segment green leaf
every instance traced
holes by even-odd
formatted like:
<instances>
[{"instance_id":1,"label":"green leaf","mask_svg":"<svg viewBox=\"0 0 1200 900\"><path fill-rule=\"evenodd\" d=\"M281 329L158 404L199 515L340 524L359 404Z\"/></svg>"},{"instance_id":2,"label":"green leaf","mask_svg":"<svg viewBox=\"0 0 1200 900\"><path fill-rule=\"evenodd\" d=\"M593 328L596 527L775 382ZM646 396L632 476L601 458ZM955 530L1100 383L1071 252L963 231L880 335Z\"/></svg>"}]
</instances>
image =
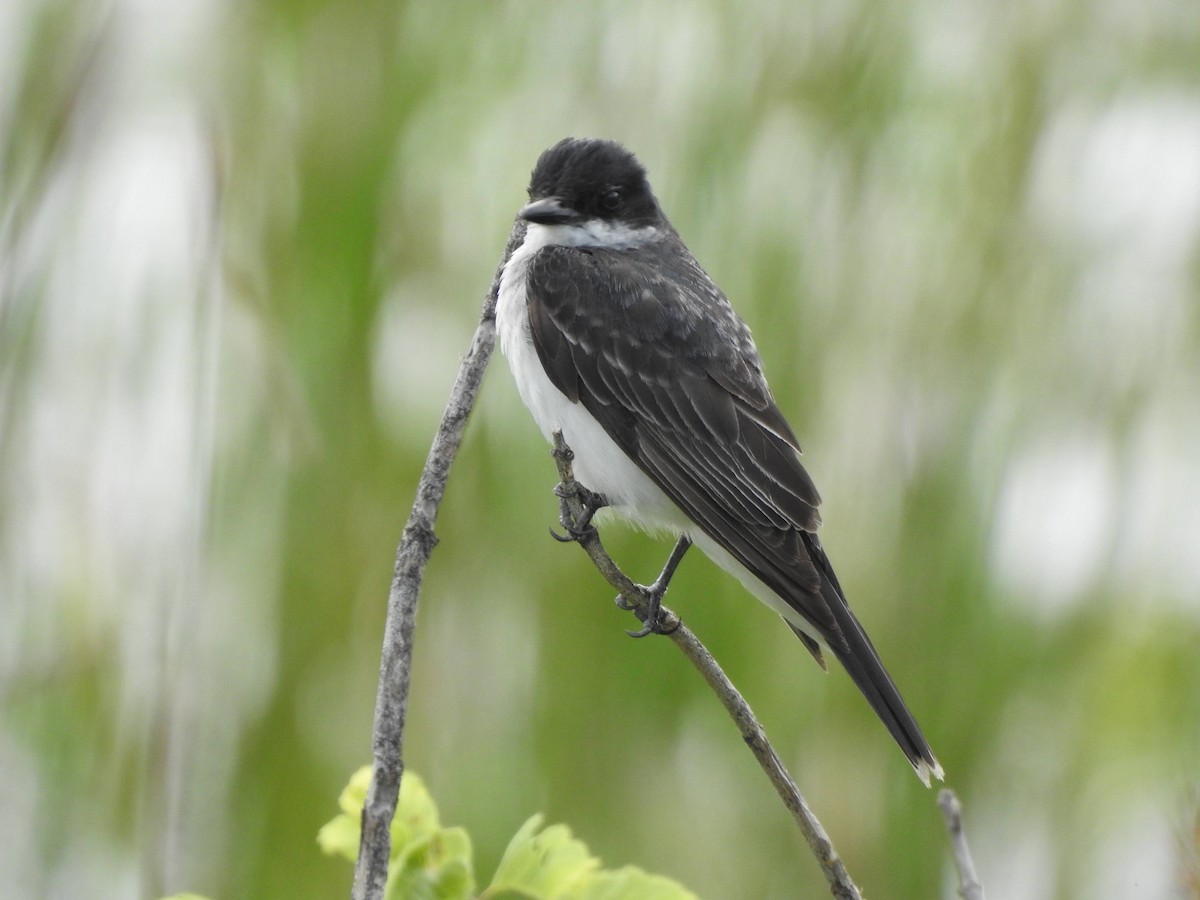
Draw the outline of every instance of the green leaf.
<instances>
[{"instance_id":1,"label":"green leaf","mask_svg":"<svg viewBox=\"0 0 1200 900\"><path fill-rule=\"evenodd\" d=\"M401 900L464 900L475 891L471 841L463 828L442 828L435 803L422 779L409 771L403 778L397 812L392 824L392 851L387 897Z\"/></svg>"},{"instance_id":2,"label":"green leaf","mask_svg":"<svg viewBox=\"0 0 1200 900\"><path fill-rule=\"evenodd\" d=\"M389 900L463 900L474 895L474 883L469 839L461 829L450 829L430 839L424 839L410 846L402 857L394 861L391 867L386 895Z\"/></svg>"},{"instance_id":3,"label":"green leaf","mask_svg":"<svg viewBox=\"0 0 1200 900\"><path fill-rule=\"evenodd\" d=\"M371 780L371 766L367 765L361 767L353 773L346 786L339 795L338 802L339 808L348 815L359 816L363 808Z\"/></svg>"},{"instance_id":4,"label":"green leaf","mask_svg":"<svg viewBox=\"0 0 1200 900\"><path fill-rule=\"evenodd\" d=\"M391 824L391 844L387 897L396 900L463 900L474 894L473 853L469 835L462 828L441 828L437 807L422 779L410 770L403 776L396 813ZM324 853L355 861L358 852L362 810L370 784L371 770L368 765L356 771L340 795L338 803L342 812L323 826L316 837Z\"/></svg>"},{"instance_id":5,"label":"green leaf","mask_svg":"<svg viewBox=\"0 0 1200 900\"><path fill-rule=\"evenodd\" d=\"M340 856L354 863L357 856L360 837L361 812L364 804L371 777L371 766L363 766L355 772L339 796L338 805L342 812L323 826L318 832L317 841L324 854Z\"/></svg>"},{"instance_id":6,"label":"green leaf","mask_svg":"<svg viewBox=\"0 0 1200 900\"><path fill-rule=\"evenodd\" d=\"M440 821L436 805L422 779L409 769L402 778L398 806L391 825L393 859L397 853L397 847L434 835L440 830Z\"/></svg>"},{"instance_id":7,"label":"green leaf","mask_svg":"<svg viewBox=\"0 0 1200 900\"><path fill-rule=\"evenodd\" d=\"M538 832L544 817L536 815L526 821L510 843L485 894L489 900L506 900L519 897L537 900L697 900L696 896L676 882L631 866L614 871L603 871L584 843L574 838L566 825L554 825Z\"/></svg>"},{"instance_id":8,"label":"green leaf","mask_svg":"<svg viewBox=\"0 0 1200 900\"><path fill-rule=\"evenodd\" d=\"M539 832L543 817L539 814L528 819L511 841L501 860L492 883L492 889L517 891L533 897L544 898L564 896L566 891L597 869L599 864L582 842L575 839L566 825L553 825Z\"/></svg>"},{"instance_id":9,"label":"green leaf","mask_svg":"<svg viewBox=\"0 0 1200 900\"><path fill-rule=\"evenodd\" d=\"M327 822L318 832L317 841L322 851L328 855L342 857L354 863L357 856L360 837L360 828L359 817L346 814L342 814Z\"/></svg>"},{"instance_id":10,"label":"green leaf","mask_svg":"<svg viewBox=\"0 0 1200 900\"><path fill-rule=\"evenodd\" d=\"M597 872L563 895L562 900L697 900L697 896L676 882L664 876L654 875L634 866L627 866L618 870Z\"/></svg>"}]
</instances>

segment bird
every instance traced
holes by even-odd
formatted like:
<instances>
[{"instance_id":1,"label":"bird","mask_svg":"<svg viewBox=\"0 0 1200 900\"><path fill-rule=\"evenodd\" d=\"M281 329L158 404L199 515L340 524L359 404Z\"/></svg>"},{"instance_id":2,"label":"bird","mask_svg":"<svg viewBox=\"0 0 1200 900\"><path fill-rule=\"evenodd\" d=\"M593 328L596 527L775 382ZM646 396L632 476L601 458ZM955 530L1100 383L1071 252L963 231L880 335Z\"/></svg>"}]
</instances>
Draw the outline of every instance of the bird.
<instances>
[{"instance_id":1,"label":"bird","mask_svg":"<svg viewBox=\"0 0 1200 900\"><path fill-rule=\"evenodd\" d=\"M818 537L820 495L800 459L800 444L772 395L751 331L688 248L663 211L636 156L615 140L567 137L542 152L532 170L527 202L516 215L525 232L501 267L496 306L496 334L522 400L547 440L559 431L574 454L574 478L591 493L590 512L604 505L640 526L678 536L670 571L692 543L784 619L824 670L827 651L841 663L926 786L944 771L851 607ZM660 630L655 608L638 635Z\"/></svg>"}]
</instances>

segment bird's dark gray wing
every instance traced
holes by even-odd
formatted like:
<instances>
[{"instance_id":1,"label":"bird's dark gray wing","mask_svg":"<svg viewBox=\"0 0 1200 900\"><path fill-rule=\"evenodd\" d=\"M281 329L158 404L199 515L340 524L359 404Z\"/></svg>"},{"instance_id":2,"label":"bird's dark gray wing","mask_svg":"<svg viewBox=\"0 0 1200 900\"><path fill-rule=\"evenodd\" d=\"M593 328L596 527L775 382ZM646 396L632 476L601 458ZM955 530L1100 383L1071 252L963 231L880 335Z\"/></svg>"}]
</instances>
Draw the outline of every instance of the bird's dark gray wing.
<instances>
[{"instance_id":1,"label":"bird's dark gray wing","mask_svg":"<svg viewBox=\"0 0 1200 900\"><path fill-rule=\"evenodd\" d=\"M817 536L819 494L799 460L797 440L770 395L749 331L677 237L669 235L670 246L615 250L546 246L530 260L526 285L531 336L548 377L570 400L583 404L615 442L699 527L799 613L829 645L925 781L942 770L864 630L851 611ZM794 629L822 664L815 641Z\"/></svg>"},{"instance_id":2,"label":"bird's dark gray wing","mask_svg":"<svg viewBox=\"0 0 1200 900\"><path fill-rule=\"evenodd\" d=\"M672 254L658 252L662 247L615 251L551 246L532 257L527 274L528 311L532 338L549 378L570 400L583 404L614 440L697 525L788 602L828 640L839 644L837 619L822 592L822 577L802 536L819 526L817 490L799 460L797 440L772 398L748 329L682 244L670 237Z\"/></svg>"}]
</instances>

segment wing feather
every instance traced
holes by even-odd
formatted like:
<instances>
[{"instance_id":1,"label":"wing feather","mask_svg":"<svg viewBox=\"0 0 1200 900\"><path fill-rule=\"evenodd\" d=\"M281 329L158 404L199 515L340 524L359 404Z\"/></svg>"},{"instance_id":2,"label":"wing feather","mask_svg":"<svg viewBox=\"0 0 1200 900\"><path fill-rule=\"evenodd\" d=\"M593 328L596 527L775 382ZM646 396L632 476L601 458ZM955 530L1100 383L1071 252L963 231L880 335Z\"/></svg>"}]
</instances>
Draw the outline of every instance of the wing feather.
<instances>
[{"instance_id":1,"label":"wing feather","mask_svg":"<svg viewBox=\"0 0 1200 900\"><path fill-rule=\"evenodd\" d=\"M797 441L770 394L749 331L680 243L677 271L663 272L661 253L652 259L637 252L547 246L531 259L526 283L532 339L550 379L569 398L584 405L627 455L702 529L822 631L836 635L837 623L821 593L821 577L799 535L819 526L819 494L799 460Z\"/></svg>"}]
</instances>

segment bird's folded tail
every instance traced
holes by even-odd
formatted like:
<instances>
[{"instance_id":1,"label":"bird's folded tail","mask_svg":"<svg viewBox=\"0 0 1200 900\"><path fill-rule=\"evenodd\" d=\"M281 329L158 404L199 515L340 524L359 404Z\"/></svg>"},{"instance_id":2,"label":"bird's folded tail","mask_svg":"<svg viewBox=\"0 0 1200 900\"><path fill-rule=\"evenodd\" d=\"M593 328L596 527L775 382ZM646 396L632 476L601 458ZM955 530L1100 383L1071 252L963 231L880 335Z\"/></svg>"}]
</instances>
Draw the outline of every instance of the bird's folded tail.
<instances>
[{"instance_id":1,"label":"bird's folded tail","mask_svg":"<svg viewBox=\"0 0 1200 900\"><path fill-rule=\"evenodd\" d=\"M932 777L943 781L943 770L917 723L905 704L873 645L846 602L828 560L814 535L805 534L806 543L821 575L822 592L844 638L844 646L836 646L831 642L829 648L837 657L909 760L922 782L928 787Z\"/></svg>"}]
</instances>

